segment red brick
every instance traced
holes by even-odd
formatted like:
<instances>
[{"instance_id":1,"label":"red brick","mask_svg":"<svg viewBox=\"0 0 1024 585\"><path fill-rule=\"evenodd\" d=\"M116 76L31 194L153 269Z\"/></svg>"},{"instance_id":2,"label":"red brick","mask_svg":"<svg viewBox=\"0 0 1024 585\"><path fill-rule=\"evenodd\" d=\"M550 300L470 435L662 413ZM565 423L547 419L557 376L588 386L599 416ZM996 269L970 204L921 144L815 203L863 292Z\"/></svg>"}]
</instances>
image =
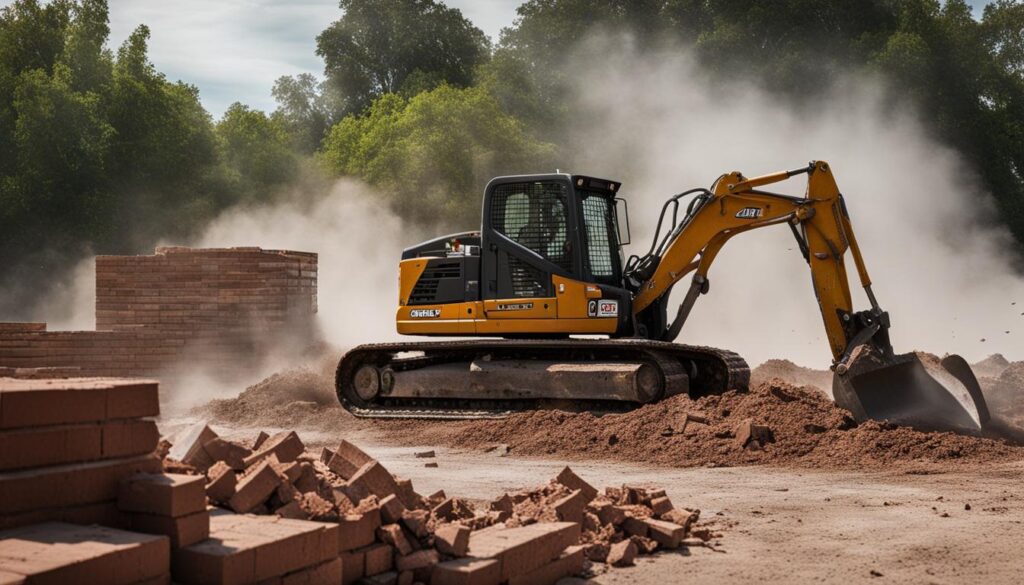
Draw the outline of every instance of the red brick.
<instances>
[{"instance_id":1,"label":"red brick","mask_svg":"<svg viewBox=\"0 0 1024 585\"><path fill-rule=\"evenodd\" d=\"M123 480L118 493L118 507L124 511L161 515L176 518L205 510L206 504L205 477L199 475L167 474L138 474Z\"/></svg>"},{"instance_id":2,"label":"red brick","mask_svg":"<svg viewBox=\"0 0 1024 585\"><path fill-rule=\"evenodd\" d=\"M260 450L245 458L244 463L246 467L248 467L274 453L279 462L286 463L293 461L304 452L305 448L298 436L294 431L286 431L274 435L265 441Z\"/></svg>"},{"instance_id":3,"label":"red brick","mask_svg":"<svg viewBox=\"0 0 1024 585\"><path fill-rule=\"evenodd\" d=\"M381 527L381 515L379 509L374 508L362 514L349 514L343 515L338 519L339 533L339 552L342 552L364 547L374 542L377 529Z\"/></svg>"},{"instance_id":4,"label":"red brick","mask_svg":"<svg viewBox=\"0 0 1024 585\"><path fill-rule=\"evenodd\" d=\"M251 583L282 576L329 561L337 557L336 527L323 523L285 519L274 516L238 515L219 510L210 514L210 538L175 552L171 573L177 583Z\"/></svg>"},{"instance_id":5,"label":"red brick","mask_svg":"<svg viewBox=\"0 0 1024 585\"><path fill-rule=\"evenodd\" d=\"M498 560L489 559L464 558L440 563L435 567L432 576L431 585L499 585L501 581L501 565Z\"/></svg>"},{"instance_id":6,"label":"red brick","mask_svg":"<svg viewBox=\"0 0 1024 585\"><path fill-rule=\"evenodd\" d=\"M365 575L365 554L360 550L350 551L342 552L339 557L342 563L342 585L350 585L360 580Z\"/></svg>"},{"instance_id":7,"label":"red brick","mask_svg":"<svg viewBox=\"0 0 1024 585\"><path fill-rule=\"evenodd\" d=\"M81 525L98 524L110 527L127 529L131 527L128 516L117 508L115 501L92 504L55 508L47 508L11 515L0 516L0 530L45 522L62 522Z\"/></svg>"},{"instance_id":8,"label":"red brick","mask_svg":"<svg viewBox=\"0 0 1024 585\"><path fill-rule=\"evenodd\" d=\"M399 572L412 571L416 580L429 584L434 569L439 562L439 556L437 551L433 549L419 550L407 555L400 555L395 560L395 567Z\"/></svg>"},{"instance_id":9,"label":"red brick","mask_svg":"<svg viewBox=\"0 0 1024 585\"><path fill-rule=\"evenodd\" d=\"M392 494L380 500L380 510L383 523L389 524L398 522L401 518L406 509L397 496Z\"/></svg>"},{"instance_id":10,"label":"red brick","mask_svg":"<svg viewBox=\"0 0 1024 585\"><path fill-rule=\"evenodd\" d=\"M205 423L197 423L174 437L172 448L168 455L172 458L189 464L204 470L210 467L214 462L208 455L203 447L205 443L217 437L216 433L209 428Z\"/></svg>"},{"instance_id":11,"label":"red brick","mask_svg":"<svg viewBox=\"0 0 1024 585\"><path fill-rule=\"evenodd\" d=\"M669 512L674 509L674 507L670 499L666 496L662 497L654 498L650 500L650 506L654 515L660 516Z\"/></svg>"},{"instance_id":12,"label":"red brick","mask_svg":"<svg viewBox=\"0 0 1024 585\"><path fill-rule=\"evenodd\" d=\"M649 531L649 537L656 541L660 545L665 548L674 549L679 547L682 540L686 534L685 528L674 523L650 518L648 518L643 521L648 527Z\"/></svg>"},{"instance_id":13,"label":"red brick","mask_svg":"<svg viewBox=\"0 0 1024 585\"><path fill-rule=\"evenodd\" d=\"M626 517L622 523L623 530L627 535L644 537L648 536L650 529L649 525L643 520L631 517Z\"/></svg>"},{"instance_id":14,"label":"red brick","mask_svg":"<svg viewBox=\"0 0 1024 585\"><path fill-rule=\"evenodd\" d=\"M398 486L393 476L377 461L372 461L367 463L354 474L348 483L349 497L355 496L355 500L361 501L370 495L374 495L382 499L389 495L398 495L401 499L401 494L397 494ZM409 505L403 502L409 509Z\"/></svg>"},{"instance_id":15,"label":"red brick","mask_svg":"<svg viewBox=\"0 0 1024 585\"><path fill-rule=\"evenodd\" d=\"M264 502L276 489L281 482L281 478L270 465L269 461L263 461L241 479L237 485L235 493L230 499L228 503L235 512L242 513L249 512Z\"/></svg>"},{"instance_id":16,"label":"red brick","mask_svg":"<svg viewBox=\"0 0 1024 585\"><path fill-rule=\"evenodd\" d=\"M101 526L80 526L56 522L50 522L0 532L0 566L9 573L25 575L28 582L45 583L88 583L131 584L159 577L167 573L169 565L169 545L166 537L139 534Z\"/></svg>"},{"instance_id":17,"label":"red brick","mask_svg":"<svg viewBox=\"0 0 1024 585\"><path fill-rule=\"evenodd\" d=\"M203 444L203 448L213 461L222 461L226 463L233 469L240 471L246 468L244 460L252 454L252 451L246 447L219 437L216 437Z\"/></svg>"},{"instance_id":18,"label":"red brick","mask_svg":"<svg viewBox=\"0 0 1024 585\"><path fill-rule=\"evenodd\" d=\"M493 558L499 560L502 566L501 576L503 581L526 574L541 567L557 557L568 547L578 543L580 535L580 525L576 523L558 522L556 523L540 523L514 528L493 527L473 532L470 537L469 555L476 558Z\"/></svg>"},{"instance_id":19,"label":"red brick","mask_svg":"<svg viewBox=\"0 0 1024 585\"><path fill-rule=\"evenodd\" d=\"M507 585L552 585L562 578L581 573L584 565L584 546L574 546L568 548L555 560L529 572L510 579Z\"/></svg>"},{"instance_id":20,"label":"red brick","mask_svg":"<svg viewBox=\"0 0 1024 585\"><path fill-rule=\"evenodd\" d=\"M364 576L372 576L391 571L394 565L394 551L393 547L387 544L377 543L357 550L362 553L365 559L364 563L365 567L364 572Z\"/></svg>"},{"instance_id":21,"label":"red brick","mask_svg":"<svg viewBox=\"0 0 1024 585\"><path fill-rule=\"evenodd\" d=\"M556 478L557 482L567 487L571 490L580 490L586 503L590 503L598 494L598 490L577 475L567 466L560 472Z\"/></svg>"},{"instance_id":22,"label":"red brick","mask_svg":"<svg viewBox=\"0 0 1024 585\"><path fill-rule=\"evenodd\" d=\"M146 454L154 451L160 439L160 435L155 422L151 421L127 421L114 421L102 425L102 456L106 458L121 457Z\"/></svg>"},{"instance_id":23,"label":"red brick","mask_svg":"<svg viewBox=\"0 0 1024 585\"><path fill-rule=\"evenodd\" d=\"M125 458L89 463L79 463L27 470L0 473L0 515L10 515L42 509L67 507L111 501L117 499L119 480L138 472L157 472L162 466L157 458L148 456Z\"/></svg>"},{"instance_id":24,"label":"red brick","mask_svg":"<svg viewBox=\"0 0 1024 585\"><path fill-rule=\"evenodd\" d=\"M466 556L469 544L471 530L467 527L457 524L445 524L436 528L434 536L435 538L435 546L440 553L446 555L456 557L461 557Z\"/></svg>"},{"instance_id":25,"label":"red brick","mask_svg":"<svg viewBox=\"0 0 1024 585\"><path fill-rule=\"evenodd\" d=\"M325 462L332 471L342 477L343 479L348 480L362 467L373 460L371 457L354 445L345 440L342 440L337 450L335 450L330 458Z\"/></svg>"},{"instance_id":26,"label":"red brick","mask_svg":"<svg viewBox=\"0 0 1024 585\"><path fill-rule=\"evenodd\" d=\"M630 566L634 565L634 560L638 553L637 545L631 539L626 539L612 545L607 556L606 561L608 564L619 567Z\"/></svg>"},{"instance_id":27,"label":"red brick","mask_svg":"<svg viewBox=\"0 0 1024 585\"><path fill-rule=\"evenodd\" d=\"M414 550L414 546L399 524L388 524L380 527L377 531L377 538L383 542L392 545L396 550L399 555L406 555L411 554Z\"/></svg>"},{"instance_id":28,"label":"red brick","mask_svg":"<svg viewBox=\"0 0 1024 585\"><path fill-rule=\"evenodd\" d=\"M576 489L568 495L554 502L553 506L559 520L569 522L582 522L584 509L586 503L581 489Z\"/></svg>"},{"instance_id":29,"label":"red brick","mask_svg":"<svg viewBox=\"0 0 1024 585\"><path fill-rule=\"evenodd\" d=\"M161 534L170 537L171 547L175 549L191 545L205 539L209 536L210 516L207 510L175 518L167 516L138 513L130 513L131 530L149 534Z\"/></svg>"},{"instance_id":30,"label":"red brick","mask_svg":"<svg viewBox=\"0 0 1024 585\"><path fill-rule=\"evenodd\" d=\"M158 383L154 380L132 380L128 381L115 381L106 393L107 401L107 418L114 419L137 418L155 416L159 415L159 400Z\"/></svg>"},{"instance_id":31,"label":"red brick","mask_svg":"<svg viewBox=\"0 0 1024 585\"><path fill-rule=\"evenodd\" d=\"M280 581L281 585L336 585L342 582L343 576L343 567L341 558L336 558L331 560L309 568L294 572L284 576Z\"/></svg>"},{"instance_id":32,"label":"red brick","mask_svg":"<svg viewBox=\"0 0 1024 585\"><path fill-rule=\"evenodd\" d=\"M225 463L219 462L211 467L207 473L208 482L206 486L206 492L209 499L215 502L228 502L235 492L237 483L237 475L235 471Z\"/></svg>"}]
</instances>

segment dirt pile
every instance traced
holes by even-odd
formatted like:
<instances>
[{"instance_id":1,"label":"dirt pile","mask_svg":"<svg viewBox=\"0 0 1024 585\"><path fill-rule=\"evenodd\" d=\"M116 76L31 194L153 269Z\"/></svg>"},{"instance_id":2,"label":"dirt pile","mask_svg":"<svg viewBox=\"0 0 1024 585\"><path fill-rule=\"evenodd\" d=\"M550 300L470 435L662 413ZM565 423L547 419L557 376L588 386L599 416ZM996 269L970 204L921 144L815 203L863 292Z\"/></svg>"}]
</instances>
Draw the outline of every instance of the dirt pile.
<instances>
[{"instance_id":1,"label":"dirt pile","mask_svg":"<svg viewBox=\"0 0 1024 585\"><path fill-rule=\"evenodd\" d=\"M339 417L350 419L354 418L340 407L335 394L333 377L325 371L308 367L284 370L246 389L235 398L214 400L196 409L193 414L221 424L236 426L281 428L286 427L316 428L325 427L336 428Z\"/></svg>"},{"instance_id":2,"label":"dirt pile","mask_svg":"<svg viewBox=\"0 0 1024 585\"><path fill-rule=\"evenodd\" d=\"M758 386L768 382L773 379L779 379L797 386L812 386L831 396L832 378L832 372L827 370L819 370L803 367L785 359L770 359L751 370L751 386Z\"/></svg>"},{"instance_id":3,"label":"dirt pile","mask_svg":"<svg viewBox=\"0 0 1024 585\"><path fill-rule=\"evenodd\" d=\"M686 396L679 396L626 413L600 415L552 410L519 413L499 421L468 421L444 425L413 421L381 422L393 437L415 437L418 442L437 442L460 447L483 447L497 443L507 444L514 454L624 460L678 466L725 466L768 463L782 463L829 468L868 468L897 465L912 466L931 463L967 462L974 463L1024 458L1024 449L993 440L946 433L926 433L878 422L858 423L815 388L796 387L776 379L753 388L747 393L732 392L693 400Z\"/></svg>"},{"instance_id":4,"label":"dirt pile","mask_svg":"<svg viewBox=\"0 0 1024 585\"><path fill-rule=\"evenodd\" d=\"M991 412L996 416L1001 416L1010 422L1019 426L1024 426L1024 361L1009 363L999 371L998 375L987 377L978 376L981 385Z\"/></svg>"}]
</instances>

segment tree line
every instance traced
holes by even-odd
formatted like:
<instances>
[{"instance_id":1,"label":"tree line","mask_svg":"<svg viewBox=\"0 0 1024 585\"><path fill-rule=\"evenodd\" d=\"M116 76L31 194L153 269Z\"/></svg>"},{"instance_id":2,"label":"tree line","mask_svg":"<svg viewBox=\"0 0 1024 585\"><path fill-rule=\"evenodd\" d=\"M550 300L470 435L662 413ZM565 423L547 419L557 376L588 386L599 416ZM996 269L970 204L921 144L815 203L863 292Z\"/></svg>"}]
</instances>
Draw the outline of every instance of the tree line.
<instances>
[{"instance_id":1,"label":"tree line","mask_svg":"<svg viewBox=\"0 0 1024 585\"><path fill-rule=\"evenodd\" d=\"M494 174L551 168L572 161L572 145L564 143L569 80L564 58L587 36L606 31L632 31L643 52L668 44L689 50L712 75L752 77L786 100L812 100L849 71L867 71L893 79L893 99L914 103L936 138L960 152L995 197L1000 217L1024 247L1024 4L1008 0L989 3L979 21L964 0L776 0L754 3L737 0L528 0L518 7L517 16L494 43L457 10L434 0L339 0L339 18L317 35L316 51L325 64L322 78L309 74L280 78L271 89L279 107L269 114L236 102L217 120L202 108L196 86L166 79L147 57L148 28L141 24L119 48L110 48L106 0L18 0L0 11L0 267L0 288L58 270L85 253L128 253L146 250L158 238L186 238L229 206L270 201L288 186L311 176L356 176L370 183L402 214L420 222L448 218L453 225L472 225L478 220L480 188ZM0 311L13 315L23 299L0 299Z\"/></svg>"}]
</instances>

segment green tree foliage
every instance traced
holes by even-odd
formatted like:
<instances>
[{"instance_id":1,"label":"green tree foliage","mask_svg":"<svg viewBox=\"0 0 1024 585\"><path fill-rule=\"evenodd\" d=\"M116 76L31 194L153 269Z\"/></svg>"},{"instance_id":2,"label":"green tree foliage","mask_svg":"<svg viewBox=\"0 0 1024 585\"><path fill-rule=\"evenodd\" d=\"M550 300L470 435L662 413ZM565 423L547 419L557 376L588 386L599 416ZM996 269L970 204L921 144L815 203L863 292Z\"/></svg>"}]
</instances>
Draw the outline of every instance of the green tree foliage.
<instances>
[{"instance_id":1,"label":"green tree foliage","mask_svg":"<svg viewBox=\"0 0 1024 585\"><path fill-rule=\"evenodd\" d=\"M376 100L364 115L347 117L334 127L324 142L320 158L324 165L336 173L362 177L385 193L393 207L407 217L467 229L479 224L481 188L491 177L503 174L533 172L552 156L555 147L529 137L520 122L503 111L496 100L483 88L459 88L443 85L407 100L397 94L386 94Z\"/></svg>"},{"instance_id":2,"label":"green tree foliage","mask_svg":"<svg viewBox=\"0 0 1024 585\"><path fill-rule=\"evenodd\" d=\"M273 115L275 119L280 120L288 133L296 150L302 153L310 154L317 150L327 131L337 120L337 113L341 108L336 93L327 83L318 81L314 75L306 73L293 76L282 76L275 82L272 93L279 106Z\"/></svg>"},{"instance_id":3,"label":"green tree foliage","mask_svg":"<svg viewBox=\"0 0 1024 585\"><path fill-rule=\"evenodd\" d=\"M560 108L565 107L566 58L583 38L620 31L633 32L641 48L668 42L694 52L706 68L724 77L755 78L787 99L812 101L840 75L852 71L874 71L891 79L893 99L913 101L938 137L964 155L996 198L1001 216L1020 242L1024 243L1024 51L1024 5L1014 0L1000 0L986 7L982 21L975 20L965 0L870 0L858 3L838 0L778 0L752 3L740 0L678 0L592 3L579 0L529 0L519 7L516 23L502 33L491 74L481 76L504 106L548 136L557 136ZM528 86L531 96L519 91ZM530 82L516 80L526 75Z\"/></svg>"},{"instance_id":4,"label":"green tree foliage","mask_svg":"<svg viewBox=\"0 0 1024 585\"><path fill-rule=\"evenodd\" d=\"M185 237L231 203L269 197L275 187L291 179L298 164L283 123L236 105L217 126L200 104L196 87L167 80L147 59L148 28L140 25L114 54L106 46L109 33L106 0L54 0L45 4L35 0L18 0L0 11L0 267L0 287L9 293L0 298L1 314L18 316L37 291L24 284L38 281L88 253L125 253L145 250L159 237Z\"/></svg>"},{"instance_id":5,"label":"green tree foliage","mask_svg":"<svg viewBox=\"0 0 1024 585\"><path fill-rule=\"evenodd\" d=\"M408 96L432 88L442 83L463 87L472 83L474 68L485 61L489 54L489 42L485 34L467 20L460 11L431 0L341 0L339 4L344 13L341 19L333 23L317 37L317 54L323 58L328 81L342 99L343 113L357 113L368 107L374 99L384 94L405 91Z\"/></svg>"}]
</instances>

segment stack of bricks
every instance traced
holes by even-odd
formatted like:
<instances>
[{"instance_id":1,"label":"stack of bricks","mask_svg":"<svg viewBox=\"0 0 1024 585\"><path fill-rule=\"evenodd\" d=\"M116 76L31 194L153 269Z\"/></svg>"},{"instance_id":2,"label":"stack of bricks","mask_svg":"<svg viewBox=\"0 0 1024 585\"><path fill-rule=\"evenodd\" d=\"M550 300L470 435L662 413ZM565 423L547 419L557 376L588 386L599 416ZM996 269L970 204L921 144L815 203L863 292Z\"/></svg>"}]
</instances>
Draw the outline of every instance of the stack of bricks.
<instances>
[{"instance_id":1,"label":"stack of bricks","mask_svg":"<svg viewBox=\"0 0 1024 585\"><path fill-rule=\"evenodd\" d=\"M160 247L153 256L99 256L96 260L96 331L47 331L45 323L0 323L0 376L35 377L40 373L34 368L49 368L49 375L63 371L92 376L160 376L165 382L176 373L174 366L187 360L190 368L202 367L229 377L250 367L246 360L260 360L263 341L276 339L284 332L297 332L307 340L317 308L317 254L254 248L202 249Z\"/></svg>"},{"instance_id":2,"label":"stack of bricks","mask_svg":"<svg viewBox=\"0 0 1024 585\"><path fill-rule=\"evenodd\" d=\"M23 380L0 378L0 495L0 529L53 520L80 523L100 523L113 526L126 526L125 518L117 511L116 500L119 480L136 472L158 472L162 462L152 454L160 438L155 422L146 418L159 414L158 383L150 380L96 379Z\"/></svg>"},{"instance_id":3,"label":"stack of bricks","mask_svg":"<svg viewBox=\"0 0 1024 585\"><path fill-rule=\"evenodd\" d=\"M199 476L176 474L138 474L125 479L121 482L117 503L119 510L127 516L131 529L137 532L169 536L171 549L179 549L207 539L210 532L210 515L208 511L204 478Z\"/></svg>"}]
</instances>

